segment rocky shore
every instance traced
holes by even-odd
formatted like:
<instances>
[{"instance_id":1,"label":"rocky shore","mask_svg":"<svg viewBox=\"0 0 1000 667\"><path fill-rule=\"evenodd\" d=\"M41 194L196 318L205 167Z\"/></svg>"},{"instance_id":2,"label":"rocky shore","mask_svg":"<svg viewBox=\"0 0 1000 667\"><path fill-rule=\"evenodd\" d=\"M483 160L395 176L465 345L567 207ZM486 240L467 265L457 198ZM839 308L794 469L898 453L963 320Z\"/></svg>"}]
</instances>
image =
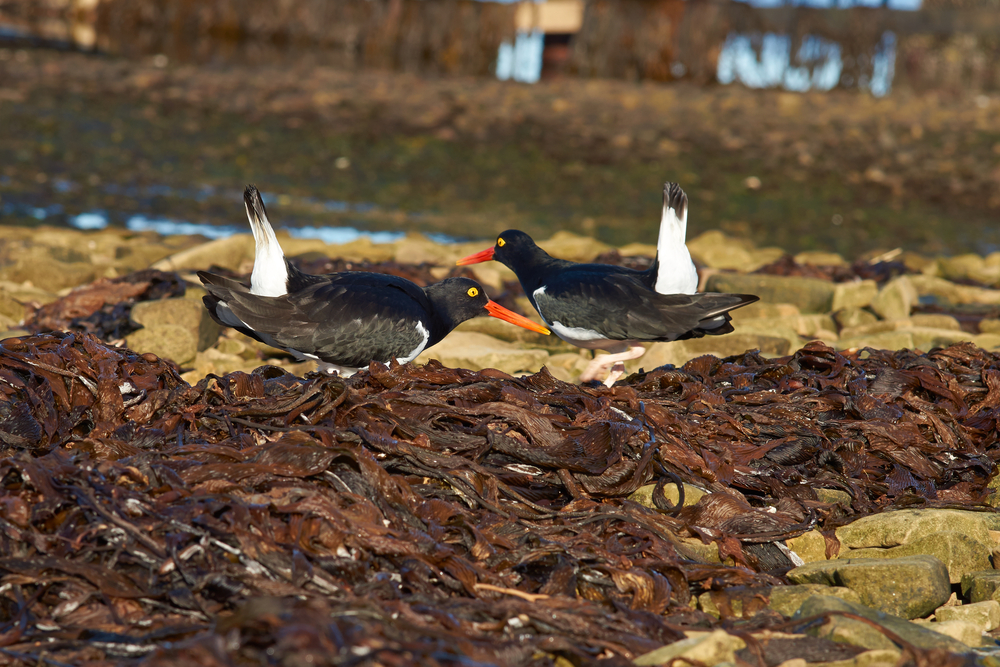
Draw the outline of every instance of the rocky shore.
<instances>
[{"instance_id":1,"label":"rocky shore","mask_svg":"<svg viewBox=\"0 0 1000 667\"><path fill-rule=\"evenodd\" d=\"M736 312L733 335L652 346L614 389L575 386L587 353L487 318L469 321L411 365L389 369L376 365L348 381L308 374L312 367L212 323L201 304L195 270L212 268L246 276L253 265L253 241L249 234L220 239L0 227L0 436L5 493L0 502L3 583L20 596L47 581L57 593L32 597L32 628L6 640L0 653L20 665L49 645L61 661L92 665L142 657L147 664L224 664L260 658L268 645L288 664L334 664L352 654L362 664L432 660L438 663L664 665L677 658L709 664L851 667L998 664L1000 517L996 470L1000 375L1000 254L934 258L893 251L851 262L830 253L789 254L709 232L688 242L706 289L758 294L762 301ZM533 315L510 272L495 262L459 269L454 262L483 244L441 245L416 234L389 245L362 240L337 247L278 234L286 253L311 272L360 268L389 271L424 283L468 271L502 304ZM562 232L540 244L554 256L643 266L656 251L652 245L611 246ZM86 549L58 548L58 535Z\"/></svg>"},{"instance_id":2,"label":"rocky shore","mask_svg":"<svg viewBox=\"0 0 1000 667\"><path fill-rule=\"evenodd\" d=\"M928 257L899 251L850 262L833 253L805 252L792 257L777 248L758 248L714 230L688 243L707 291L759 294L761 302L734 312L735 332L731 335L651 345L643 357L627 365L630 373L670 364L678 366L706 353L722 358L755 348L768 357L782 357L815 339L839 350L871 348L928 350L966 341L991 352L1000 347L1000 252L988 256ZM139 301L130 311L134 327L123 341L137 352L151 352L178 363L185 380L194 384L209 373L248 372L265 362L280 365L300 374L315 369L311 362L295 364L288 355L229 330L220 331L201 305L202 289L193 272L215 266L238 275L248 275L253 265L253 238L247 233L207 242L200 237L168 237L111 230L92 232L58 229L0 228L0 330L15 336L31 309L61 300L71 317L87 317L116 297L114 290L105 295L93 281L116 278L147 268L179 273L186 285L172 300ZM476 278L502 304L537 319L510 270L495 262L458 269L454 261L476 250L483 243L439 244L417 234L393 243L373 243L366 238L338 246L278 234L286 253L316 272L361 268L396 273L423 284L458 274ZM482 317L463 324L441 344L424 352L416 363L437 359L447 366L472 369L495 368L508 373L535 373L544 366L558 379L575 382L592 354L559 341ZM540 244L555 256L578 261L606 261L644 267L655 253L655 246L638 243L616 249L590 238L563 232ZM73 290L90 285L91 294Z\"/></svg>"}]
</instances>

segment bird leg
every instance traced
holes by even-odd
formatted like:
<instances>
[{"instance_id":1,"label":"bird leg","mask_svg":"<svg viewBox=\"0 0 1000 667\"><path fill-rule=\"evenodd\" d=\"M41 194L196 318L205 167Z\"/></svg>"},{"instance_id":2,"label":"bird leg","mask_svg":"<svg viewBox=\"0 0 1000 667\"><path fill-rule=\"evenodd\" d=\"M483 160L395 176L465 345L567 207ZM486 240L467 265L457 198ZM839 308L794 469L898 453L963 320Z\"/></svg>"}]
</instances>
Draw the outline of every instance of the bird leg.
<instances>
[{"instance_id":1,"label":"bird leg","mask_svg":"<svg viewBox=\"0 0 1000 667\"><path fill-rule=\"evenodd\" d=\"M605 369L611 369L604 383L608 387L612 386L625 372L624 361L636 359L642 356L645 352L645 348L641 346L631 346L624 352L613 354L602 354L595 357L583 372L580 378L581 382L587 382L596 378Z\"/></svg>"},{"instance_id":2,"label":"bird leg","mask_svg":"<svg viewBox=\"0 0 1000 667\"><path fill-rule=\"evenodd\" d=\"M317 370L318 372L330 375L337 374L342 378L347 378L352 376L358 371L346 367L321 361L317 361Z\"/></svg>"}]
</instances>

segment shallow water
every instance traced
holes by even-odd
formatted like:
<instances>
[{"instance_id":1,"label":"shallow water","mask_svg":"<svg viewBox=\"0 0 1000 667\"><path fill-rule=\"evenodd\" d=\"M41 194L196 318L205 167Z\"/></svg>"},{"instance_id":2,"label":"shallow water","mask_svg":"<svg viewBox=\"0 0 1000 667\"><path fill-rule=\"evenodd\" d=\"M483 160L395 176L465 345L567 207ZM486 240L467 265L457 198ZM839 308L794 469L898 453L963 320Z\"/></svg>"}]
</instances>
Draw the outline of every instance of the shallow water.
<instances>
[{"instance_id":1,"label":"shallow water","mask_svg":"<svg viewBox=\"0 0 1000 667\"><path fill-rule=\"evenodd\" d=\"M235 114L145 105L124 100L35 93L22 100L0 104L0 126L5 128L0 154L0 224L65 224L80 227L109 226L217 236L247 229L241 194L244 184L255 183L266 195L273 224L333 241L349 240L364 232L384 241L406 231L439 234L442 239L486 239L511 226L544 238L563 228L619 245L634 242L656 243L662 182L677 179L691 196L689 238L714 227L751 240L758 245L777 245L788 250L834 250L851 258L868 251L898 247L929 253L989 252L1000 249L1000 230L991 214L907 199L895 201L832 176L799 182L772 177L765 197L746 188L747 173L768 173L767 155L756 165L730 152L689 151L663 160L584 161L544 151L536 139L468 143L424 135L346 136L318 121L298 121L291 126L276 116L253 121Z\"/></svg>"}]
</instances>

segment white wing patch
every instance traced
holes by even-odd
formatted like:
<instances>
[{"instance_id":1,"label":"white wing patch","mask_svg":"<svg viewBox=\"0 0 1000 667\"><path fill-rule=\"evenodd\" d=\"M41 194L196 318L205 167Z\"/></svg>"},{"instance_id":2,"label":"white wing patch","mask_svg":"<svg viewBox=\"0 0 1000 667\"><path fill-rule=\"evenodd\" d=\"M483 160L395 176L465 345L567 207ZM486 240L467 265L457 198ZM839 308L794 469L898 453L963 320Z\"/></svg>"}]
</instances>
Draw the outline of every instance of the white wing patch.
<instances>
[{"instance_id":1,"label":"white wing patch","mask_svg":"<svg viewBox=\"0 0 1000 667\"><path fill-rule=\"evenodd\" d=\"M698 275L685 243L687 218L687 207L680 212L664 203L657 245L657 255L659 264L655 287L655 291L661 294L695 294L698 286Z\"/></svg>"},{"instance_id":2,"label":"white wing patch","mask_svg":"<svg viewBox=\"0 0 1000 667\"><path fill-rule=\"evenodd\" d=\"M429 339L429 331L421 322L417 321L415 327L417 331L422 337L421 342L407 355L397 359L401 364L411 361L419 355L425 348Z\"/></svg>"},{"instance_id":3,"label":"white wing patch","mask_svg":"<svg viewBox=\"0 0 1000 667\"><path fill-rule=\"evenodd\" d=\"M258 217L251 208L247 205L247 213L255 241L255 259L251 279L251 293L260 296L280 297L286 294L288 277L287 267L283 253L270 224L266 217Z\"/></svg>"}]
</instances>

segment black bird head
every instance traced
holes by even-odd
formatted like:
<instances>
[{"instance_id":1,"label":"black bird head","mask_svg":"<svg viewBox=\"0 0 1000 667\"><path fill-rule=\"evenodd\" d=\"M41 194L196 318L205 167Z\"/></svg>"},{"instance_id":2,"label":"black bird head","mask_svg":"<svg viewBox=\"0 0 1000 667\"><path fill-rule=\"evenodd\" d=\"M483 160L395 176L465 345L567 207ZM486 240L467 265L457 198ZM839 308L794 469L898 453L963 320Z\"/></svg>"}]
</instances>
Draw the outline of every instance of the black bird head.
<instances>
[{"instance_id":1,"label":"black bird head","mask_svg":"<svg viewBox=\"0 0 1000 667\"><path fill-rule=\"evenodd\" d=\"M503 307L489 299L480 284L471 279L458 277L449 279L423 288L433 306L434 315L444 329L445 334L466 320L483 315L488 315L536 332L548 335L550 332L547 328Z\"/></svg>"},{"instance_id":2,"label":"black bird head","mask_svg":"<svg viewBox=\"0 0 1000 667\"><path fill-rule=\"evenodd\" d=\"M518 264L529 259L538 260L539 256L548 257L547 253L539 247L527 233L514 229L510 229L501 233L493 247L466 257L458 261L457 265L469 265L492 260L496 260L515 271Z\"/></svg>"}]
</instances>

